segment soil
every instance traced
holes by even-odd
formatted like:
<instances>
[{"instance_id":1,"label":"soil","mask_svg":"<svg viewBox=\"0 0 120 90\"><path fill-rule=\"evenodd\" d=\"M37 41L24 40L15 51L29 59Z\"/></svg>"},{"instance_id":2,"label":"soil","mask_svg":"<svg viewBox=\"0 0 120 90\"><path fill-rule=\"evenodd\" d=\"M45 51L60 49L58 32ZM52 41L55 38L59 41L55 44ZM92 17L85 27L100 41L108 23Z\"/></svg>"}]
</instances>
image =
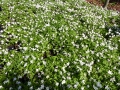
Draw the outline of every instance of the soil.
<instances>
[{"instance_id":1,"label":"soil","mask_svg":"<svg viewBox=\"0 0 120 90\"><path fill-rule=\"evenodd\" d=\"M109 5L108 3L107 9L112 10L114 10L120 12L120 0L110 0ZM85 0L90 3L98 6L102 6L103 7L104 6L104 2L101 1L103 0Z\"/></svg>"},{"instance_id":2,"label":"soil","mask_svg":"<svg viewBox=\"0 0 120 90\"><path fill-rule=\"evenodd\" d=\"M0 11L2 11L2 8L0 6Z\"/></svg>"}]
</instances>

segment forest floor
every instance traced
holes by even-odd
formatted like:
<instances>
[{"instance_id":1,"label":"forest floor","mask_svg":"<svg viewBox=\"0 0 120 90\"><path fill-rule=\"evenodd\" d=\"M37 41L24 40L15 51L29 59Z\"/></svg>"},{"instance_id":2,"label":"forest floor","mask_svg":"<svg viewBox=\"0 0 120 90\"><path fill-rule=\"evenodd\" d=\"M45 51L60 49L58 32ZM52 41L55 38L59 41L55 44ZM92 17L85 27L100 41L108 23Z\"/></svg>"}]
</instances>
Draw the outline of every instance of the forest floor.
<instances>
[{"instance_id":1,"label":"forest floor","mask_svg":"<svg viewBox=\"0 0 120 90\"><path fill-rule=\"evenodd\" d=\"M120 0L110 0L109 4L108 5L107 9L112 10L114 10L120 12ZM95 5L102 6L103 7L104 6L104 2L101 1L103 0L85 0L88 2Z\"/></svg>"}]
</instances>

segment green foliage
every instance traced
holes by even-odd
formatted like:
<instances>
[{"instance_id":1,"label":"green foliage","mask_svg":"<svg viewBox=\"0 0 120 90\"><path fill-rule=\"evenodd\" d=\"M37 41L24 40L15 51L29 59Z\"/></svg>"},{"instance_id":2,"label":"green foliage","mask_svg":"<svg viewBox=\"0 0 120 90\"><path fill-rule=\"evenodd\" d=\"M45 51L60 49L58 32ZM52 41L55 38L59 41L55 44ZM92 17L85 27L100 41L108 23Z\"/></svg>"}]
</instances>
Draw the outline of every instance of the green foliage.
<instances>
[{"instance_id":1,"label":"green foliage","mask_svg":"<svg viewBox=\"0 0 120 90\"><path fill-rule=\"evenodd\" d=\"M101 90L105 89L107 90L111 89L115 90L119 89L120 79L120 72L119 68L120 60L120 26L119 22L120 20L120 16L117 12L105 10L102 8L90 5L83 0L62 0L58 1L54 0L35 0L31 1L23 0L19 1L19 0L3 0L0 2L2 10L0 13L0 23L4 27L2 32L0 32L0 90L12 90L10 89L17 90L15 89L22 90L37 90L41 89L50 90L76 90L80 89L85 90L91 89L90 90L96 89Z\"/></svg>"}]
</instances>

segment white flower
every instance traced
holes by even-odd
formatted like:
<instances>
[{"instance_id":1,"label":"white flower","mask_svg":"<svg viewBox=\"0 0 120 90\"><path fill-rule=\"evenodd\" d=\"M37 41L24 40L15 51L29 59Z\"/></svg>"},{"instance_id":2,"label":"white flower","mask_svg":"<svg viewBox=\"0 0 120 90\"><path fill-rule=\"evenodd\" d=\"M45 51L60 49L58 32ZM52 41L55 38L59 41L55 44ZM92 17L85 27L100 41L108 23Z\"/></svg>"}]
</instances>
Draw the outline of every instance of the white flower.
<instances>
[{"instance_id":1,"label":"white flower","mask_svg":"<svg viewBox=\"0 0 120 90\"><path fill-rule=\"evenodd\" d=\"M72 87L69 83L67 86L68 88Z\"/></svg>"},{"instance_id":2,"label":"white flower","mask_svg":"<svg viewBox=\"0 0 120 90\"><path fill-rule=\"evenodd\" d=\"M1 44L4 44L4 42L5 41L1 40Z\"/></svg>"},{"instance_id":3,"label":"white flower","mask_svg":"<svg viewBox=\"0 0 120 90\"><path fill-rule=\"evenodd\" d=\"M16 81L16 84L20 85L18 84L22 83L20 81Z\"/></svg>"},{"instance_id":4,"label":"white flower","mask_svg":"<svg viewBox=\"0 0 120 90\"><path fill-rule=\"evenodd\" d=\"M115 49L113 47L109 46L107 47L111 50Z\"/></svg>"},{"instance_id":5,"label":"white flower","mask_svg":"<svg viewBox=\"0 0 120 90\"><path fill-rule=\"evenodd\" d=\"M31 84L31 82L28 82L28 86L32 85Z\"/></svg>"},{"instance_id":6,"label":"white flower","mask_svg":"<svg viewBox=\"0 0 120 90\"><path fill-rule=\"evenodd\" d=\"M67 82L64 80L63 79L62 84L65 84Z\"/></svg>"},{"instance_id":7,"label":"white flower","mask_svg":"<svg viewBox=\"0 0 120 90\"><path fill-rule=\"evenodd\" d=\"M12 64L9 62L7 62L7 66L10 66Z\"/></svg>"},{"instance_id":8,"label":"white flower","mask_svg":"<svg viewBox=\"0 0 120 90\"><path fill-rule=\"evenodd\" d=\"M94 64L94 61L91 61L89 65L90 65L90 66Z\"/></svg>"},{"instance_id":9,"label":"white flower","mask_svg":"<svg viewBox=\"0 0 120 90\"><path fill-rule=\"evenodd\" d=\"M58 84L60 83L56 82L56 86L60 85Z\"/></svg>"},{"instance_id":10,"label":"white flower","mask_svg":"<svg viewBox=\"0 0 120 90\"><path fill-rule=\"evenodd\" d=\"M87 89L88 88L91 86L87 85Z\"/></svg>"},{"instance_id":11,"label":"white flower","mask_svg":"<svg viewBox=\"0 0 120 90\"><path fill-rule=\"evenodd\" d=\"M22 78L22 76L20 75L18 75L18 78Z\"/></svg>"},{"instance_id":12,"label":"white flower","mask_svg":"<svg viewBox=\"0 0 120 90\"><path fill-rule=\"evenodd\" d=\"M8 54L8 51L6 50L4 50L4 54Z\"/></svg>"},{"instance_id":13,"label":"white flower","mask_svg":"<svg viewBox=\"0 0 120 90\"><path fill-rule=\"evenodd\" d=\"M0 90L1 89L4 87L0 86Z\"/></svg>"},{"instance_id":14,"label":"white flower","mask_svg":"<svg viewBox=\"0 0 120 90\"><path fill-rule=\"evenodd\" d=\"M31 60L30 62L32 65L33 61L33 60Z\"/></svg>"},{"instance_id":15,"label":"white flower","mask_svg":"<svg viewBox=\"0 0 120 90\"><path fill-rule=\"evenodd\" d=\"M112 11L112 16L117 16L118 14L118 13L114 11L113 13Z\"/></svg>"},{"instance_id":16,"label":"white flower","mask_svg":"<svg viewBox=\"0 0 120 90\"><path fill-rule=\"evenodd\" d=\"M29 55L27 55L22 57L26 60L29 58Z\"/></svg>"},{"instance_id":17,"label":"white flower","mask_svg":"<svg viewBox=\"0 0 120 90\"><path fill-rule=\"evenodd\" d=\"M79 45L75 45L77 49L78 47L79 49Z\"/></svg>"},{"instance_id":18,"label":"white flower","mask_svg":"<svg viewBox=\"0 0 120 90\"><path fill-rule=\"evenodd\" d=\"M26 27L22 27L24 30L28 28Z\"/></svg>"},{"instance_id":19,"label":"white flower","mask_svg":"<svg viewBox=\"0 0 120 90\"><path fill-rule=\"evenodd\" d=\"M86 64L80 60L81 61L79 61L81 65L82 65Z\"/></svg>"},{"instance_id":20,"label":"white flower","mask_svg":"<svg viewBox=\"0 0 120 90\"><path fill-rule=\"evenodd\" d=\"M14 77L16 78L13 78L13 82L14 81L18 78Z\"/></svg>"},{"instance_id":21,"label":"white flower","mask_svg":"<svg viewBox=\"0 0 120 90\"><path fill-rule=\"evenodd\" d=\"M58 71L55 67L54 71L57 72Z\"/></svg>"},{"instance_id":22,"label":"white flower","mask_svg":"<svg viewBox=\"0 0 120 90\"><path fill-rule=\"evenodd\" d=\"M49 87L46 87L46 90L49 90Z\"/></svg>"},{"instance_id":23,"label":"white flower","mask_svg":"<svg viewBox=\"0 0 120 90\"><path fill-rule=\"evenodd\" d=\"M14 88L10 87L9 90L12 90Z\"/></svg>"},{"instance_id":24,"label":"white flower","mask_svg":"<svg viewBox=\"0 0 120 90\"><path fill-rule=\"evenodd\" d=\"M82 80L82 83L85 84L85 80Z\"/></svg>"},{"instance_id":25,"label":"white flower","mask_svg":"<svg viewBox=\"0 0 120 90\"><path fill-rule=\"evenodd\" d=\"M65 65L69 66L70 63L69 62Z\"/></svg>"},{"instance_id":26,"label":"white flower","mask_svg":"<svg viewBox=\"0 0 120 90\"><path fill-rule=\"evenodd\" d=\"M81 90L84 90L84 87L81 87Z\"/></svg>"},{"instance_id":27,"label":"white flower","mask_svg":"<svg viewBox=\"0 0 120 90\"><path fill-rule=\"evenodd\" d=\"M25 63L24 66L25 68L27 65L27 63Z\"/></svg>"},{"instance_id":28,"label":"white flower","mask_svg":"<svg viewBox=\"0 0 120 90\"><path fill-rule=\"evenodd\" d=\"M105 28L105 25L103 24L102 23L101 28Z\"/></svg>"},{"instance_id":29,"label":"white flower","mask_svg":"<svg viewBox=\"0 0 120 90\"><path fill-rule=\"evenodd\" d=\"M109 69L108 74L112 75L113 74L112 71L111 72Z\"/></svg>"},{"instance_id":30,"label":"white flower","mask_svg":"<svg viewBox=\"0 0 120 90\"><path fill-rule=\"evenodd\" d=\"M1 52L0 52L1 55L3 53Z\"/></svg>"},{"instance_id":31,"label":"white flower","mask_svg":"<svg viewBox=\"0 0 120 90\"><path fill-rule=\"evenodd\" d=\"M18 90L21 90L22 87L20 86L19 85Z\"/></svg>"},{"instance_id":32,"label":"white flower","mask_svg":"<svg viewBox=\"0 0 120 90\"><path fill-rule=\"evenodd\" d=\"M98 87L102 88L102 86L100 82L98 82L96 83Z\"/></svg>"},{"instance_id":33,"label":"white flower","mask_svg":"<svg viewBox=\"0 0 120 90\"><path fill-rule=\"evenodd\" d=\"M32 39L34 38L30 38L30 41L34 40Z\"/></svg>"},{"instance_id":34,"label":"white flower","mask_svg":"<svg viewBox=\"0 0 120 90\"><path fill-rule=\"evenodd\" d=\"M36 48L39 48L39 45L35 45Z\"/></svg>"},{"instance_id":35,"label":"white flower","mask_svg":"<svg viewBox=\"0 0 120 90\"><path fill-rule=\"evenodd\" d=\"M29 47L24 47L22 48L26 51L28 48Z\"/></svg>"},{"instance_id":36,"label":"white flower","mask_svg":"<svg viewBox=\"0 0 120 90\"><path fill-rule=\"evenodd\" d=\"M38 70L40 69L36 69L36 72L40 71Z\"/></svg>"},{"instance_id":37,"label":"white flower","mask_svg":"<svg viewBox=\"0 0 120 90\"><path fill-rule=\"evenodd\" d=\"M32 87L31 85L30 90L33 90L33 86Z\"/></svg>"},{"instance_id":38,"label":"white flower","mask_svg":"<svg viewBox=\"0 0 120 90\"><path fill-rule=\"evenodd\" d=\"M49 78L49 75L47 75L46 78Z\"/></svg>"},{"instance_id":39,"label":"white flower","mask_svg":"<svg viewBox=\"0 0 120 90\"><path fill-rule=\"evenodd\" d=\"M37 59L36 58L36 57L32 55L33 60Z\"/></svg>"},{"instance_id":40,"label":"white flower","mask_svg":"<svg viewBox=\"0 0 120 90\"><path fill-rule=\"evenodd\" d=\"M80 36L75 36L75 38L78 38Z\"/></svg>"},{"instance_id":41,"label":"white flower","mask_svg":"<svg viewBox=\"0 0 120 90\"><path fill-rule=\"evenodd\" d=\"M110 90L110 87L109 89L108 84L105 88L105 89Z\"/></svg>"},{"instance_id":42,"label":"white flower","mask_svg":"<svg viewBox=\"0 0 120 90\"><path fill-rule=\"evenodd\" d=\"M60 71L60 75L62 75L62 71Z\"/></svg>"},{"instance_id":43,"label":"white flower","mask_svg":"<svg viewBox=\"0 0 120 90\"><path fill-rule=\"evenodd\" d=\"M91 51L87 50L86 53L89 53Z\"/></svg>"},{"instance_id":44,"label":"white flower","mask_svg":"<svg viewBox=\"0 0 120 90\"><path fill-rule=\"evenodd\" d=\"M94 90L98 90L98 89L94 84L93 86Z\"/></svg>"},{"instance_id":45,"label":"white flower","mask_svg":"<svg viewBox=\"0 0 120 90\"><path fill-rule=\"evenodd\" d=\"M46 61L43 61L43 64L46 65Z\"/></svg>"},{"instance_id":46,"label":"white flower","mask_svg":"<svg viewBox=\"0 0 120 90\"><path fill-rule=\"evenodd\" d=\"M65 67L62 67L63 72L66 72Z\"/></svg>"},{"instance_id":47,"label":"white flower","mask_svg":"<svg viewBox=\"0 0 120 90\"><path fill-rule=\"evenodd\" d=\"M78 85L76 84L75 83L74 88L77 88Z\"/></svg>"},{"instance_id":48,"label":"white flower","mask_svg":"<svg viewBox=\"0 0 120 90\"><path fill-rule=\"evenodd\" d=\"M112 82L116 81L115 80L115 77L114 77L109 80Z\"/></svg>"},{"instance_id":49,"label":"white flower","mask_svg":"<svg viewBox=\"0 0 120 90\"><path fill-rule=\"evenodd\" d=\"M69 80L72 78L69 76L66 78Z\"/></svg>"},{"instance_id":50,"label":"white flower","mask_svg":"<svg viewBox=\"0 0 120 90\"><path fill-rule=\"evenodd\" d=\"M105 43L101 42L103 43L100 43L101 46L105 46Z\"/></svg>"},{"instance_id":51,"label":"white flower","mask_svg":"<svg viewBox=\"0 0 120 90\"><path fill-rule=\"evenodd\" d=\"M35 89L38 90L42 90L39 88Z\"/></svg>"},{"instance_id":52,"label":"white flower","mask_svg":"<svg viewBox=\"0 0 120 90\"><path fill-rule=\"evenodd\" d=\"M74 45L72 46L75 46L75 43L74 42L70 42Z\"/></svg>"},{"instance_id":53,"label":"white flower","mask_svg":"<svg viewBox=\"0 0 120 90\"><path fill-rule=\"evenodd\" d=\"M44 25L47 27L50 26L49 22L48 24Z\"/></svg>"},{"instance_id":54,"label":"white flower","mask_svg":"<svg viewBox=\"0 0 120 90\"><path fill-rule=\"evenodd\" d=\"M40 89L44 89L44 85L41 85Z\"/></svg>"},{"instance_id":55,"label":"white flower","mask_svg":"<svg viewBox=\"0 0 120 90\"><path fill-rule=\"evenodd\" d=\"M118 86L120 86L120 83L117 83Z\"/></svg>"},{"instance_id":56,"label":"white flower","mask_svg":"<svg viewBox=\"0 0 120 90\"><path fill-rule=\"evenodd\" d=\"M41 83L44 83L44 80L41 80Z\"/></svg>"},{"instance_id":57,"label":"white flower","mask_svg":"<svg viewBox=\"0 0 120 90\"><path fill-rule=\"evenodd\" d=\"M36 8L40 8L40 5L38 4L37 3Z\"/></svg>"},{"instance_id":58,"label":"white flower","mask_svg":"<svg viewBox=\"0 0 120 90\"><path fill-rule=\"evenodd\" d=\"M60 59L63 63L63 58L61 58Z\"/></svg>"},{"instance_id":59,"label":"white flower","mask_svg":"<svg viewBox=\"0 0 120 90\"><path fill-rule=\"evenodd\" d=\"M9 56L14 57L14 55L12 54Z\"/></svg>"}]
</instances>

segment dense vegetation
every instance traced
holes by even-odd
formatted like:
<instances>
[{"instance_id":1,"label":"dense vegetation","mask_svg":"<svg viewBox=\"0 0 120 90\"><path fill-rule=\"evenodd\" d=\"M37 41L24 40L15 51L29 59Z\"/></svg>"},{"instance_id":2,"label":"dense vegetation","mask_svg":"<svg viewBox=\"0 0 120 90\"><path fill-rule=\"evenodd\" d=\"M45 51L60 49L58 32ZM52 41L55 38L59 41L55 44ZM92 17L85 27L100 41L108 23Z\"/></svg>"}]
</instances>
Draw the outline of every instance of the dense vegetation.
<instances>
[{"instance_id":1,"label":"dense vegetation","mask_svg":"<svg viewBox=\"0 0 120 90\"><path fill-rule=\"evenodd\" d=\"M83 0L1 0L0 3L0 64L0 90L118 90L120 87L120 14L114 11L105 10L101 7L94 6L87 3Z\"/></svg>"}]
</instances>

